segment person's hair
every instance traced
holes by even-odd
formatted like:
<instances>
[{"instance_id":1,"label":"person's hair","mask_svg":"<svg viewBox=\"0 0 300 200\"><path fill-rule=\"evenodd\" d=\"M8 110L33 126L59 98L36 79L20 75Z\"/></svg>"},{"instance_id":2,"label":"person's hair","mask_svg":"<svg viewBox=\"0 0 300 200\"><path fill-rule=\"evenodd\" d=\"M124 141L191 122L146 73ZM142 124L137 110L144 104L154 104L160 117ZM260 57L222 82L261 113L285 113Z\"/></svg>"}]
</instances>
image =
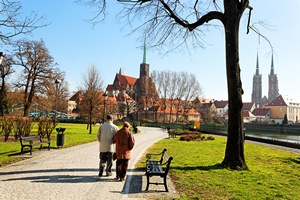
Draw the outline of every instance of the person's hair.
<instances>
[{"instance_id":1,"label":"person's hair","mask_svg":"<svg viewBox=\"0 0 300 200\"><path fill-rule=\"evenodd\" d=\"M123 127L131 128L130 127L130 123L126 121L125 123L124 121Z\"/></svg>"},{"instance_id":2,"label":"person's hair","mask_svg":"<svg viewBox=\"0 0 300 200\"><path fill-rule=\"evenodd\" d=\"M109 120L113 120L113 116L111 115L107 115L106 119Z\"/></svg>"}]
</instances>

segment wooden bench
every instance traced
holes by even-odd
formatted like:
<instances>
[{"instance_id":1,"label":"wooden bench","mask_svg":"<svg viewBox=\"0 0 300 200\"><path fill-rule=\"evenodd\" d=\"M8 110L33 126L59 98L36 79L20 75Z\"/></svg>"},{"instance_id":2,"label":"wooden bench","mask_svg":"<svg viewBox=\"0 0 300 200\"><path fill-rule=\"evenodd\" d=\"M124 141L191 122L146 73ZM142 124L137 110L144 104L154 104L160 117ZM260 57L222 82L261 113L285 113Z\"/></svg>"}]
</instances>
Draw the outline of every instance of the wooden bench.
<instances>
[{"instance_id":1,"label":"wooden bench","mask_svg":"<svg viewBox=\"0 0 300 200\"><path fill-rule=\"evenodd\" d=\"M39 149L40 150L42 149L43 145L48 145L48 150L50 150L50 138L44 139L43 138L41 135L37 135L35 136L19 136L20 138L21 150L21 154L23 154L24 147L29 147L30 149L30 155L32 155L32 150L33 146L40 146Z\"/></svg>"},{"instance_id":2,"label":"wooden bench","mask_svg":"<svg viewBox=\"0 0 300 200\"><path fill-rule=\"evenodd\" d=\"M171 162L173 159L173 157L169 157L166 152L167 150L168 149L164 149L161 153L157 154L147 154L146 157L146 169L147 183L146 192L149 188L149 184L164 185L165 187L165 189L168 193L167 180L167 176ZM154 182L150 182L150 177L152 177L153 176L161 176L159 177L163 178L163 183ZM151 158L155 156L160 156L160 158L159 160L155 160Z\"/></svg>"}]
</instances>

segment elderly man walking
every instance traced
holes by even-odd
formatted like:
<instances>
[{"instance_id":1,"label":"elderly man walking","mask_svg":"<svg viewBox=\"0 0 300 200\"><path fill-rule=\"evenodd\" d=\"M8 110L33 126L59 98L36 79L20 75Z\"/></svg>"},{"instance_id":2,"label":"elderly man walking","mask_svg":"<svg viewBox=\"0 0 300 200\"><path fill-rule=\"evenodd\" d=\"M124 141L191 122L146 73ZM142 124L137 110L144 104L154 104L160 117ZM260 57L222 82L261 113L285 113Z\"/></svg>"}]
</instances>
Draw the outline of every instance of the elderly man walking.
<instances>
[{"instance_id":1,"label":"elderly man walking","mask_svg":"<svg viewBox=\"0 0 300 200\"><path fill-rule=\"evenodd\" d=\"M112 174L111 170L112 166L112 157L114 150L113 146L112 139L116 132L119 130L117 126L113 124L113 119L112 115L107 115L106 120L107 118L107 122L101 125L98 130L97 134L97 138L99 143L99 150L100 154L99 156L100 160L99 167L99 177L103 176L103 172L106 164L106 174L107 176L111 176Z\"/></svg>"}]
</instances>

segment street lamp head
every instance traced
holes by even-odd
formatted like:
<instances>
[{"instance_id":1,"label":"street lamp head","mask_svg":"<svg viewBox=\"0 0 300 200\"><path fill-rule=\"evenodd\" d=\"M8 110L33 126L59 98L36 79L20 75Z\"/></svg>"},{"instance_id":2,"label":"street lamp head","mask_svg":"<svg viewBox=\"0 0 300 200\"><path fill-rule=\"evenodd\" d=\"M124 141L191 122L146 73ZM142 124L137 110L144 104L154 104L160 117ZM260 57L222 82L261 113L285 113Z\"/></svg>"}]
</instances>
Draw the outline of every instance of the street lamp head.
<instances>
[{"instance_id":1,"label":"street lamp head","mask_svg":"<svg viewBox=\"0 0 300 200\"><path fill-rule=\"evenodd\" d=\"M103 95L105 102L108 98L108 95L106 90Z\"/></svg>"},{"instance_id":2,"label":"street lamp head","mask_svg":"<svg viewBox=\"0 0 300 200\"><path fill-rule=\"evenodd\" d=\"M60 83L61 82L57 79L56 78L55 83L56 85Z\"/></svg>"},{"instance_id":3,"label":"street lamp head","mask_svg":"<svg viewBox=\"0 0 300 200\"><path fill-rule=\"evenodd\" d=\"M1 65L4 57L3 52L0 52L0 63Z\"/></svg>"}]
</instances>

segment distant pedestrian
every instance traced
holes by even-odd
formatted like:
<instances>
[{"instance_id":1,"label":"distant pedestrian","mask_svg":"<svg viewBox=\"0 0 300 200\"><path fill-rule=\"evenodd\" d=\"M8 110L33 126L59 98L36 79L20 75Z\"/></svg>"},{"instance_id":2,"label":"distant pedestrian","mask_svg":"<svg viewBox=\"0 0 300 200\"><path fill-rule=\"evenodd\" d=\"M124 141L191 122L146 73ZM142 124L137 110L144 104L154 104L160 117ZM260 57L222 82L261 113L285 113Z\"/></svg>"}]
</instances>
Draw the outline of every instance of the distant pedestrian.
<instances>
[{"instance_id":1,"label":"distant pedestrian","mask_svg":"<svg viewBox=\"0 0 300 200\"><path fill-rule=\"evenodd\" d=\"M130 125L128 122L124 122L122 129L116 132L116 133L113 138L113 143L116 143L116 150L117 158L116 167L117 177L120 181L124 181L127 172L129 159L130 159L131 150L133 149L135 142L133 134L130 132L129 127L130 129Z\"/></svg>"},{"instance_id":2,"label":"distant pedestrian","mask_svg":"<svg viewBox=\"0 0 300 200\"><path fill-rule=\"evenodd\" d=\"M112 166L112 156L114 151L114 147L112 141L112 139L116 132L119 130L117 126L113 124L113 118L111 115L107 115L106 120L107 118L107 122L101 125L98 130L97 134L97 138L99 142L99 152L100 152L99 156L100 160L99 167L99 177L103 176L103 172L106 164L106 174L107 176L111 176L112 174L111 170Z\"/></svg>"}]
</instances>

